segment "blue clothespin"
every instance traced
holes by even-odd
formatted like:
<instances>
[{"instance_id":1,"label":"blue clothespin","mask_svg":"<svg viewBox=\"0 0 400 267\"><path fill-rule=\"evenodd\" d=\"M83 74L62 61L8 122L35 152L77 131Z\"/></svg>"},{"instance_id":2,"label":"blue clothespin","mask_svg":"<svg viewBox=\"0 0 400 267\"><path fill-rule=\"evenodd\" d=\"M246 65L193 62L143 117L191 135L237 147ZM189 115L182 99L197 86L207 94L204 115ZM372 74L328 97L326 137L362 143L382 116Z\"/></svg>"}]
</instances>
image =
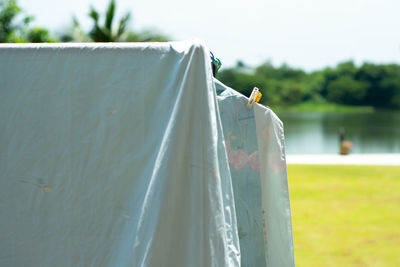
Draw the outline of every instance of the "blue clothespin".
<instances>
[{"instance_id":1,"label":"blue clothespin","mask_svg":"<svg viewBox=\"0 0 400 267\"><path fill-rule=\"evenodd\" d=\"M212 63L213 76L215 77L220 68L221 68L222 64L220 60L218 58L214 57L213 53L210 51Z\"/></svg>"}]
</instances>

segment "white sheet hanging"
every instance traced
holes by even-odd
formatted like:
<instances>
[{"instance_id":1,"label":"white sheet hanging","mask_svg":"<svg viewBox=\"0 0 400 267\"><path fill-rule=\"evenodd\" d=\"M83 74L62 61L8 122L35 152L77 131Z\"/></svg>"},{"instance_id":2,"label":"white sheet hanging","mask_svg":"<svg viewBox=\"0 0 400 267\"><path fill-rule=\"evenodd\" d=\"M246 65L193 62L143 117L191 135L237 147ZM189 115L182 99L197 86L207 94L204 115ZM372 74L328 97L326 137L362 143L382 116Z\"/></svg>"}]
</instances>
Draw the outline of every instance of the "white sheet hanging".
<instances>
[{"instance_id":1,"label":"white sheet hanging","mask_svg":"<svg viewBox=\"0 0 400 267\"><path fill-rule=\"evenodd\" d=\"M217 96L224 133L233 185L240 242L242 266L256 267L273 266L294 266L294 254L290 207L284 146L284 135L282 122L270 109L256 103L252 105L251 109L246 108L249 99L215 79Z\"/></svg>"},{"instance_id":2,"label":"white sheet hanging","mask_svg":"<svg viewBox=\"0 0 400 267\"><path fill-rule=\"evenodd\" d=\"M208 51L204 44L196 42L156 44L0 44L0 266L240 266L240 256L233 196L213 83Z\"/></svg>"},{"instance_id":3,"label":"white sheet hanging","mask_svg":"<svg viewBox=\"0 0 400 267\"><path fill-rule=\"evenodd\" d=\"M265 242L265 250L260 246L252 250L242 239L244 262L251 259L249 252L263 257L267 266L290 266L294 264L289 201L284 153L282 124L270 110L255 103L253 117L252 153L245 155L232 145L228 154L234 154L236 158L228 160L223 133L222 123L226 119L218 107L207 47L201 42L179 42L181 43L145 44L0 44L0 266L241 266L237 220L243 220L241 206L247 195L237 196L237 217L230 175L244 166L256 172L261 191L253 190L253 219L262 221L263 227L247 228L265 232L253 240ZM247 100L238 94L231 92L230 100L226 97L223 103L237 104Z\"/></svg>"}]
</instances>

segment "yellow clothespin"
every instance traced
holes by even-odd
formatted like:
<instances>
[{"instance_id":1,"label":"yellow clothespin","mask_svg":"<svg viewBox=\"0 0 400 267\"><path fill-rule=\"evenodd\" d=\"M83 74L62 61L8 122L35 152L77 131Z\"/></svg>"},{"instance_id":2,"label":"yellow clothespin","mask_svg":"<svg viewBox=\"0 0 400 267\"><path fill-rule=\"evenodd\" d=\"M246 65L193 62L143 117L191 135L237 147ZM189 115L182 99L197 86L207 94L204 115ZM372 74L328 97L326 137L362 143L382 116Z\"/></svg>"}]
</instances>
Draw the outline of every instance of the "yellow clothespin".
<instances>
[{"instance_id":1,"label":"yellow clothespin","mask_svg":"<svg viewBox=\"0 0 400 267\"><path fill-rule=\"evenodd\" d=\"M251 108L253 103L256 102L257 104L260 100L262 96L262 94L260 93L258 88L256 87L255 86L250 96L249 100L247 104L247 108Z\"/></svg>"},{"instance_id":2,"label":"yellow clothespin","mask_svg":"<svg viewBox=\"0 0 400 267\"><path fill-rule=\"evenodd\" d=\"M261 92L258 92L257 96L256 97L254 102L259 103L260 100L262 96Z\"/></svg>"}]
</instances>

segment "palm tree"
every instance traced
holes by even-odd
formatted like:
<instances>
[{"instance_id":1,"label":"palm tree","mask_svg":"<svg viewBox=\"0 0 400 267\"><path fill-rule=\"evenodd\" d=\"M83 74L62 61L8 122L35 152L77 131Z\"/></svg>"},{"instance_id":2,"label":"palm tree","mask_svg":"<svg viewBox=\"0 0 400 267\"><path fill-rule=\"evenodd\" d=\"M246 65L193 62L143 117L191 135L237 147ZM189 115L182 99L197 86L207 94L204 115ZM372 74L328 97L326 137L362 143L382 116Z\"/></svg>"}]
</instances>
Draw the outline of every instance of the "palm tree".
<instances>
[{"instance_id":1,"label":"palm tree","mask_svg":"<svg viewBox=\"0 0 400 267\"><path fill-rule=\"evenodd\" d=\"M113 22L115 14L115 9L116 7L115 0L111 0L106 11L106 15L105 19L104 26L99 26L99 20L100 16L98 12L92 7L90 9L89 16L93 19L94 23L93 27L89 33L90 38L95 42L114 42L121 41L121 37L125 32L126 26L130 19L130 13L125 14L120 20L116 30L113 30Z\"/></svg>"},{"instance_id":2,"label":"palm tree","mask_svg":"<svg viewBox=\"0 0 400 267\"><path fill-rule=\"evenodd\" d=\"M120 20L116 28L113 25L115 14L116 5L115 0L111 0L106 11L104 25L100 25L99 21L100 19L100 14L94 7L90 7L89 15L94 24L91 30L86 34L82 29L77 19L73 16L73 26L69 33L65 34L60 39L65 42L75 41L82 42L148 42L152 41L163 42L168 41L168 37L162 34L156 33L154 30L138 32L131 31L126 29L131 17L129 12L124 15Z\"/></svg>"}]
</instances>

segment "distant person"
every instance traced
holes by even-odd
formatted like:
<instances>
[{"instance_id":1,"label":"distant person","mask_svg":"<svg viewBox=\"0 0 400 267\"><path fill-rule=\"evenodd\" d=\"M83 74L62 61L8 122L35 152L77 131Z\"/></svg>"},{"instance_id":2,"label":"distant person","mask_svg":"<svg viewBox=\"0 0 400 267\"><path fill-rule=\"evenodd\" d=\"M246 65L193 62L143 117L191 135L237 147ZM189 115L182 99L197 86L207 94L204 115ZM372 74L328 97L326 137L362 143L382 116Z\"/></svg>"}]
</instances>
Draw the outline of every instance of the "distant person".
<instances>
[{"instance_id":1,"label":"distant person","mask_svg":"<svg viewBox=\"0 0 400 267\"><path fill-rule=\"evenodd\" d=\"M340 154L343 155L348 155L353 146L353 143L351 141L345 140L345 127L344 129L343 127L339 129L340 147Z\"/></svg>"}]
</instances>

